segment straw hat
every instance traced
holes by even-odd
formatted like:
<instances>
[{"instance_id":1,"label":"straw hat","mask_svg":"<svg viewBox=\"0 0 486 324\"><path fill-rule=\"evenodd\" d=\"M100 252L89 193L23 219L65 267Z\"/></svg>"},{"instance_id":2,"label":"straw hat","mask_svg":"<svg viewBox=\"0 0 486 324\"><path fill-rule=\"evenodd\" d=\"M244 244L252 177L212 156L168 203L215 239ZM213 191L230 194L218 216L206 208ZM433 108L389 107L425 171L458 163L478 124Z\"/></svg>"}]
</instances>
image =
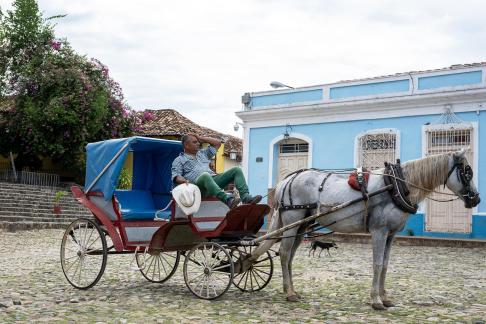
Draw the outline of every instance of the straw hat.
<instances>
[{"instance_id":1,"label":"straw hat","mask_svg":"<svg viewBox=\"0 0 486 324\"><path fill-rule=\"evenodd\" d=\"M199 189L196 185L190 183L188 184L183 183L177 186L172 190L172 194L176 202L183 212L187 215L193 214L198 211L201 203L201 193Z\"/></svg>"}]
</instances>

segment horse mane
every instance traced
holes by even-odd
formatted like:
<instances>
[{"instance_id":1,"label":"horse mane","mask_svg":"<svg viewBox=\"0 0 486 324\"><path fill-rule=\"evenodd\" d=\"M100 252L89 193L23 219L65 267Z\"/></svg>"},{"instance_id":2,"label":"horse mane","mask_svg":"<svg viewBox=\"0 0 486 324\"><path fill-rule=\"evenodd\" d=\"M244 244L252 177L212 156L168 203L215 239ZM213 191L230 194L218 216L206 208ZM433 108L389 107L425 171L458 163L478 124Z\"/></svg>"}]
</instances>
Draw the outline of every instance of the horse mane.
<instances>
[{"instance_id":1,"label":"horse mane","mask_svg":"<svg viewBox=\"0 0 486 324\"><path fill-rule=\"evenodd\" d=\"M433 190L443 183L449 171L449 160L452 154L453 153L445 153L447 154L434 155L419 159L406 162L402 165L403 173L410 192L409 198L411 202L417 204L425 199L431 193L428 191L417 188L420 187L429 190ZM416 187L412 186L411 184L415 185Z\"/></svg>"}]
</instances>

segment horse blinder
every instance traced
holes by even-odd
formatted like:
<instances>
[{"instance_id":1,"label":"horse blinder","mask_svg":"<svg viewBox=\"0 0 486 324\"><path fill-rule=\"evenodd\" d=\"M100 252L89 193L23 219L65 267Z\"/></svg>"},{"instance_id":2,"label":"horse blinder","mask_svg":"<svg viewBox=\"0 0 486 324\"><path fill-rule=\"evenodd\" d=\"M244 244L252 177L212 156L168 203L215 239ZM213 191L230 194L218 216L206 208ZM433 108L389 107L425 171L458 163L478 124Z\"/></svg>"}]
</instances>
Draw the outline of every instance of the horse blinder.
<instances>
[{"instance_id":1,"label":"horse blinder","mask_svg":"<svg viewBox=\"0 0 486 324\"><path fill-rule=\"evenodd\" d=\"M452 168L449 172L444 184L444 187L449 177L456 168L456 174L458 179L463 186L462 190L460 192L464 199L465 207L470 208L477 206L480 202L479 193L472 190L470 184L473 178L473 171L470 165L464 165L464 162L458 163L456 162Z\"/></svg>"}]
</instances>

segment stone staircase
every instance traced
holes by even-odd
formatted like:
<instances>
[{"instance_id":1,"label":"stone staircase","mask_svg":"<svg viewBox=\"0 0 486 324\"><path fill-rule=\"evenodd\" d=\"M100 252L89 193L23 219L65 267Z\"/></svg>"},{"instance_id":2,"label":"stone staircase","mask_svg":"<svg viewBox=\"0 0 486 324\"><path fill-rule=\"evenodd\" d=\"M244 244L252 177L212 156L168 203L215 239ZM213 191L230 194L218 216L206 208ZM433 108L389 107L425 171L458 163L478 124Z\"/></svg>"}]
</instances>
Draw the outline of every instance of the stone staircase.
<instances>
[{"instance_id":1,"label":"stone staircase","mask_svg":"<svg viewBox=\"0 0 486 324\"><path fill-rule=\"evenodd\" d=\"M49 188L29 185L0 182L0 227L12 231L23 229L58 228L64 228L75 219L82 217L89 218L93 217L90 211L73 198L69 188ZM69 193L60 199L61 214L57 215L53 213L54 200L55 194L58 190L63 190Z\"/></svg>"}]
</instances>

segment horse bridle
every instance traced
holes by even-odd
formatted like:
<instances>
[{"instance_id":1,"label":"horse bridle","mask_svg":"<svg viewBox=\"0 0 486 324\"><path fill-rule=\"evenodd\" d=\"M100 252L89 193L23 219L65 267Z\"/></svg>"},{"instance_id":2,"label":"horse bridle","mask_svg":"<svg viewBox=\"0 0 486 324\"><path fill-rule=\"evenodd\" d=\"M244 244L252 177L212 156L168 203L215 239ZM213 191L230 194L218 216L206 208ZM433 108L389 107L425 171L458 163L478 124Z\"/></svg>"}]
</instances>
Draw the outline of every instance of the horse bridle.
<instances>
[{"instance_id":1,"label":"horse bridle","mask_svg":"<svg viewBox=\"0 0 486 324\"><path fill-rule=\"evenodd\" d=\"M473 178L473 171L470 165L465 165L464 161L459 161L459 159L454 156L454 164L451 169L450 169L444 182L444 188L447 182L447 181L452 173L456 170L456 176L463 186L463 189L461 189L460 194L464 197L471 199L475 199L478 194L473 192L471 189L470 183Z\"/></svg>"}]
</instances>

